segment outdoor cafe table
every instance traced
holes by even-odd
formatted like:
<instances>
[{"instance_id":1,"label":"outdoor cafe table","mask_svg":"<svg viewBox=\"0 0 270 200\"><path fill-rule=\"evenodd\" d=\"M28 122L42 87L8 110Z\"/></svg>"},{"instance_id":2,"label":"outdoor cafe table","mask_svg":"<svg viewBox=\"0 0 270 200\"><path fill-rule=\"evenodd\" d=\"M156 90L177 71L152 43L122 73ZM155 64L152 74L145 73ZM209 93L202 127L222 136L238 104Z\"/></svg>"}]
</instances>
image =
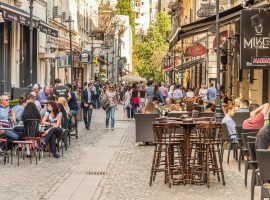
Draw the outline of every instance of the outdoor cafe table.
<instances>
[{"instance_id":1,"label":"outdoor cafe table","mask_svg":"<svg viewBox=\"0 0 270 200\"><path fill-rule=\"evenodd\" d=\"M191 131L198 125L203 124L207 124L210 122L208 121L196 121L196 120L191 118L189 119L171 118L167 118L167 120L161 123L167 123L179 125L183 127L184 129L184 146L185 150L184 163L184 173L183 178L185 181L186 182L191 180L191 183L194 183L192 182L191 171L191 167L190 162L191 152L190 141Z\"/></svg>"}]
</instances>

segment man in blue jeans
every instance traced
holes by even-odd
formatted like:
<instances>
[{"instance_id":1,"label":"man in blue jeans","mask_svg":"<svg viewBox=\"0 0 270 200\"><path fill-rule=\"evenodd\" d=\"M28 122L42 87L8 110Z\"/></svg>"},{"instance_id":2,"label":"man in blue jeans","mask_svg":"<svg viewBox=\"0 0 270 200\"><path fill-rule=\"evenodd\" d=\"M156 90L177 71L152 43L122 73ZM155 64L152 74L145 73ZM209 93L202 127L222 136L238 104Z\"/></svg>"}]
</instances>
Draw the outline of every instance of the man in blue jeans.
<instances>
[{"instance_id":1,"label":"man in blue jeans","mask_svg":"<svg viewBox=\"0 0 270 200\"><path fill-rule=\"evenodd\" d=\"M4 95L0 97L0 127L6 128L11 127L10 121L14 122L12 123L16 122L16 117L14 113L10 107L9 106L9 97ZM14 140L18 140L20 139L20 135L19 135L13 131L9 130L4 130L6 131L0 131L0 137L2 136L7 138L7 140L9 143L13 141Z\"/></svg>"}]
</instances>

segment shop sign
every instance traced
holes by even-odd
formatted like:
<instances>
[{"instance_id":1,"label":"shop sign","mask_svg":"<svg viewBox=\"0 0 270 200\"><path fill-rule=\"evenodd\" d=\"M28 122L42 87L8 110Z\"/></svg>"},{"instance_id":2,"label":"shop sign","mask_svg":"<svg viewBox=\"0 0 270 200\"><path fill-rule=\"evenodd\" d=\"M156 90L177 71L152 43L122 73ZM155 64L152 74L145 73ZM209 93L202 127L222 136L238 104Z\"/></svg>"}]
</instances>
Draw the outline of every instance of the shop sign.
<instances>
[{"instance_id":1,"label":"shop sign","mask_svg":"<svg viewBox=\"0 0 270 200\"><path fill-rule=\"evenodd\" d=\"M185 55L188 56L195 57L199 56L203 56L206 52L206 48L203 45L199 44L195 44L189 47L185 50Z\"/></svg>"},{"instance_id":2,"label":"shop sign","mask_svg":"<svg viewBox=\"0 0 270 200\"><path fill-rule=\"evenodd\" d=\"M17 13L5 10L4 12L3 10L3 18L7 20L16 22L26 26L30 26L30 18L28 17L26 17ZM36 28L38 27L38 24L39 22L33 19L33 27Z\"/></svg>"},{"instance_id":3,"label":"shop sign","mask_svg":"<svg viewBox=\"0 0 270 200\"><path fill-rule=\"evenodd\" d=\"M244 67L250 68L251 66L255 67L258 66L262 66L269 65L270 45L270 28L269 24L270 16L266 10L242 10L241 15L241 27L240 32L241 30L240 40L241 68L246 68Z\"/></svg>"},{"instance_id":4,"label":"shop sign","mask_svg":"<svg viewBox=\"0 0 270 200\"><path fill-rule=\"evenodd\" d=\"M84 64L87 64L91 62L91 57L90 53L89 53L85 51L86 52L82 52L79 57L80 62Z\"/></svg>"},{"instance_id":5,"label":"shop sign","mask_svg":"<svg viewBox=\"0 0 270 200\"><path fill-rule=\"evenodd\" d=\"M270 57L252 57L252 59L251 63L254 65L269 65L270 63Z\"/></svg>"},{"instance_id":6,"label":"shop sign","mask_svg":"<svg viewBox=\"0 0 270 200\"><path fill-rule=\"evenodd\" d=\"M39 24L39 30L42 32L54 37L58 38L58 31L57 31L53 29L48 26L47 26L44 24Z\"/></svg>"}]
</instances>

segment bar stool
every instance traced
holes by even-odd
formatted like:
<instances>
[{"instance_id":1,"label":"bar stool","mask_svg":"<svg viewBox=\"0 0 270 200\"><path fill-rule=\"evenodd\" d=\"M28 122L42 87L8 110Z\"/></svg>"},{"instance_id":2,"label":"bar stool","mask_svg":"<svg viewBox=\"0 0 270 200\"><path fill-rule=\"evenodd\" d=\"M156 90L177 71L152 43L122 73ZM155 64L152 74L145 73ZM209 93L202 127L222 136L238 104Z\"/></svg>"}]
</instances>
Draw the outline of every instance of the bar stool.
<instances>
[{"instance_id":1,"label":"bar stool","mask_svg":"<svg viewBox=\"0 0 270 200\"><path fill-rule=\"evenodd\" d=\"M194 142L195 146L194 156L192 168L191 172L192 180L196 183L202 184L206 182L208 187L210 187L210 171L217 175L218 180L220 183L220 173L222 179L223 185L225 185L225 181L223 168L222 164L221 145L221 137L220 133L221 125L219 124L202 124L197 126L198 137L196 142Z\"/></svg>"},{"instance_id":2,"label":"bar stool","mask_svg":"<svg viewBox=\"0 0 270 200\"><path fill-rule=\"evenodd\" d=\"M159 172L164 172L165 177L164 178L164 183L169 185L170 188L172 183L183 182L183 143L183 136L179 130L180 127L176 124L170 123L153 123L154 137L154 144L155 146L153 158L149 185L151 186L153 181L155 181L156 173ZM179 175L179 178L174 178L174 175Z\"/></svg>"}]
</instances>

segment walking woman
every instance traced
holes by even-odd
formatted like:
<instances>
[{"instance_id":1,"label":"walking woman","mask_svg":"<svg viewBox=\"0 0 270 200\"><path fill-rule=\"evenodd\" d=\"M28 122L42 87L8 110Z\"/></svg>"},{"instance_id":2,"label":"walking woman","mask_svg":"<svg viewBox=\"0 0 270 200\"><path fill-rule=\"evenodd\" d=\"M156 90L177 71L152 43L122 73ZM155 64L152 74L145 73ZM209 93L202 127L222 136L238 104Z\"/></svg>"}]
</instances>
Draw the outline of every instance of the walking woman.
<instances>
[{"instance_id":1,"label":"walking woman","mask_svg":"<svg viewBox=\"0 0 270 200\"><path fill-rule=\"evenodd\" d=\"M139 96L139 92L138 87L136 83L133 83L132 85L131 96L132 102L131 100L133 114L137 113L137 109L139 105L140 101Z\"/></svg>"},{"instance_id":2,"label":"walking woman","mask_svg":"<svg viewBox=\"0 0 270 200\"><path fill-rule=\"evenodd\" d=\"M43 150L45 150L46 145L50 144L51 150L55 159L60 157L56 152L56 138L61 136L62 134L61 124L62 120L62 114L63 113L59 112L59 108L56 102L52 101L51 100L48 104L47 109L48 110L45 115L42 121L42 125L44 125L47 129L45 132L45 138L43 146Z\"/></svg>"},{"instance_id":3,"label":"walking woman","mask_svg":"<svg viewBox=\"0 0 270 200\"><path fill-rule=\"evenodd\" d=\"M143 84L141 89L140 92L140 96L139 94L140 98L140 106L142 109L145 105L146 101L146 88L145 84Z\"/></svg>"},{"instance_id":4,"label":"walking woman","mask_svg":"<svg viewBox=\"0 0 270 200\"><path fill-rule=\"evenodd\" d=\"M105 100L106 98L109 102L109 107L107 111L106 112L106 127L108 130L109 126L109 121L111 118L111 130L114 130L115 120L115 112L117 104L117 94L116 92L113 84L110 84L105 94Z\"/></svg>"}]
</instances>

